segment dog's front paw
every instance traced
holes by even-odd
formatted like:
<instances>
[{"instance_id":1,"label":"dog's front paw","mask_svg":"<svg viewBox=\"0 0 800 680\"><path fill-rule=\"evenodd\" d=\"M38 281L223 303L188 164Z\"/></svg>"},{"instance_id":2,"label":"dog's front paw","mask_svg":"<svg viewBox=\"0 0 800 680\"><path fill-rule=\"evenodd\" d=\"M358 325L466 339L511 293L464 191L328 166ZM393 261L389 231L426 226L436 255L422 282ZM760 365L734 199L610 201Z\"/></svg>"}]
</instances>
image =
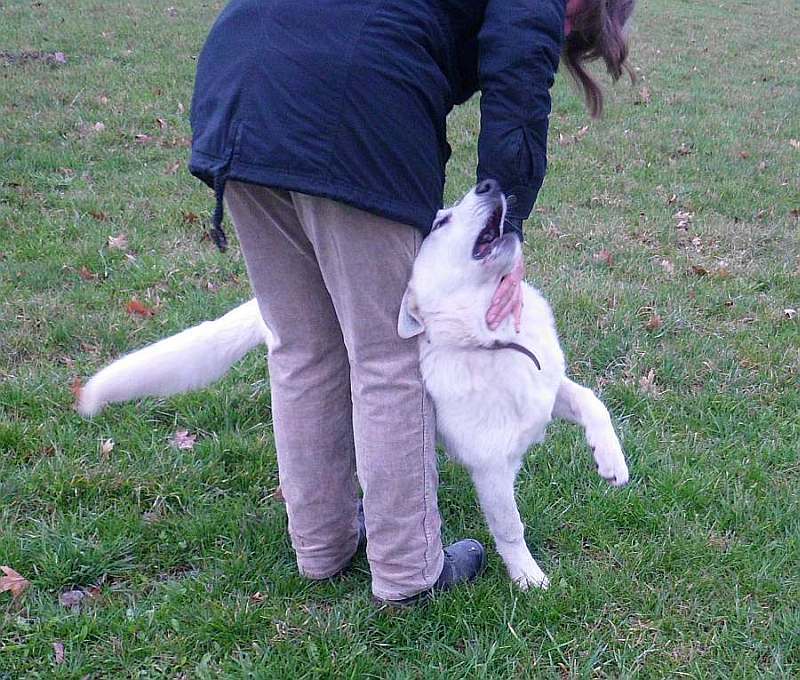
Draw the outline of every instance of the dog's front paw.
<instances>
[{"instance_id":1,"label":"dog's front paw","mask_svg":"<svg viewBox=\"0 0 800 680\"><path fill-rule=\"evenodd\" d=\"M524 591L528 591L531 588L535 588L548 589L550 581L532 558L529 564L517 566L513 566L509 565L509 574L513 582Z\"/></svg>"},{"instance_id":2,"label":"dog's front paw","mask_svg":"<svg viewBox=\"0 0 800 680\"><path fill-rule=\"evenodd\" d=\"M629 480L629 471L621 447L617 438L614 436L598 443L593 448L593 452L599 474L612 485L617 487L624 486Z\"/></svg>"}]
</instances>

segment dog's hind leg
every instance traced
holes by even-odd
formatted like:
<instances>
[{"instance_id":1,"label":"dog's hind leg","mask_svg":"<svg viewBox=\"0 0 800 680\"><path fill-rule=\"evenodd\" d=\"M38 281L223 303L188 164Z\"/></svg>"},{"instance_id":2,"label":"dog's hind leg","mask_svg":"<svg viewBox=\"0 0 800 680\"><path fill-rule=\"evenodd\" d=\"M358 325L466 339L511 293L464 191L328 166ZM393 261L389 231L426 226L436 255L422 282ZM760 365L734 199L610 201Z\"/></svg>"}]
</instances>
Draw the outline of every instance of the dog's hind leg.
<instances>
[{"instance_id":1,"label":"dog's hind leg","mask_svg":"<svg viewBox=\"0 0 800 680\"><path fill-rule=\"evenodd\" d=\"M524 540L524 528L518 510L514 495L514 482L518 467L506 466L499 463L489 465L470 468L470 473L477 491L481 506L496 544L497 549L507 567L510 577L524 590L533 587L547 588L550 583L532 556Z\"/></svg>"},{"instance_id":2,"label":"dog's hind leg","mask_svg":"<svg viewBox=\"0 0 800 680\"><path fill-rule=\"evenodd\" d=\"M584 428L587 442L592 450L599 474L614 486L622 486L628 482L629 473L621 447L613 428L608 410L592 391L565 378L559 387L552 415L580 425Z\"/></svg>"}]
</instances>

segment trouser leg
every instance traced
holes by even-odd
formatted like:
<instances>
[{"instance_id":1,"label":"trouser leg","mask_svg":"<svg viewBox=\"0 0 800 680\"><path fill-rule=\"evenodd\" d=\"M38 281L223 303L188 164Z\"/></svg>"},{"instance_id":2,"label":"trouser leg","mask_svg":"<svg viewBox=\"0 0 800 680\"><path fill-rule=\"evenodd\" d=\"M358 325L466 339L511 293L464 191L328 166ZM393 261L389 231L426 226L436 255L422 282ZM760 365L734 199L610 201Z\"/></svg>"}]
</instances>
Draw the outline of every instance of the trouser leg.
<instances>
[{"instance_id":1,"label":"trouser leg","mask_svg":"<svg viewBox=\"0 0 800 680\"><path fill-rule=\"evenodd\" d=\"M334 201L292 193L299 216L313 248L338 317L349 356L357 471L362 490L367 532L367 552L373 579L373 593L383 599L401 599L431 587L441 573L443 562L437 495L438 480L435 445L435 421L432 403L422 384L416 340L402 340L396 331L399 307L422 237L413 227L387 220Z\"/></svg>"},{"instance_id":2,"label":"trouser leg","mask_svg":"<svg viewBox=\"0 0 800 680\"><path fill-rule=\"evenodd\" d=\"M349 362L339 323L312 246L301 226L290 193L244 183L229 182L226 188L226 202L237 231L251 281L262 315L275 337L269 358L273 421L281 487L286 503L290 534L300 572L314 579L325 578L343 569L355 552L358 539L357 502Z\"/></svg>"}]
</instances>

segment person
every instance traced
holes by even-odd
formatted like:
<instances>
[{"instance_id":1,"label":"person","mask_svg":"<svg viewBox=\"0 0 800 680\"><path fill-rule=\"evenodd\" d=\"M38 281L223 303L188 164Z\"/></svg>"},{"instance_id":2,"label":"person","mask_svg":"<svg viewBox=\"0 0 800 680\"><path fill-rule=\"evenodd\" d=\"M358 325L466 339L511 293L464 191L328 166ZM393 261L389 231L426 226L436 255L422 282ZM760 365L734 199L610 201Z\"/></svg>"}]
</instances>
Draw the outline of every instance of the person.
<instances>
[{"instance_id":1,"label":"person","mask_svg":"<svg viewBox=\"0 0 800 680\"><path fill-rule=\"evenodd\" d=\"M299 572L311 579L327 579L346 568L364 537L376 600L404 604L477 577L484 564L484 547L470 538L443 549L438 506L434 411L422 383L415 340L402 340L395 331L399 307L415 255L442 203L447 159L446 116L452 108L481 91L477 180L494 179L515 198L504 226L522 236L522 222L529 215L545 174L550 91L561 57L581 87L592 115L602 112L602 93L584 65L600 58L616 80L627 66L626 26L636 0L232 0L219 15L199 56L191 112L193 137L189 170L216 191L212 236L223 251L227 244L222 225L223 198L234 224L260 310L275 339L268 359L279 476ZM486 315L492 329L512 316L519 323L522 261L501 283Z\"/></svg>"}]
</instances>

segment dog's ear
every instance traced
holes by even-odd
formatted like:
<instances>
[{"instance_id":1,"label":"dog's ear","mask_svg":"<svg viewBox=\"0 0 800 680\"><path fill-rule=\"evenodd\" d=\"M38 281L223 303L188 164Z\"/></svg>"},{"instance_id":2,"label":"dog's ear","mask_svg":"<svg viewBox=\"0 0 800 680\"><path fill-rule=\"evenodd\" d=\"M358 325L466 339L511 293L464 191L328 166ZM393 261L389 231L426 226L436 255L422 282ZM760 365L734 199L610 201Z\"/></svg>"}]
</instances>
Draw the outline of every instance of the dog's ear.
<instances>
[{"instance_id":1,"label":"dog's ear","mask_svg":"<svg viewBox=\"0 0 800 680\"><path fill-rule=\"evenodd\" d=\"M398 320L398 332L401 338L408 339L420 334L424 331L424 327L419 317L413 293L409 286L405 292L402 299Z\"/></svg>"}]
</instances>

